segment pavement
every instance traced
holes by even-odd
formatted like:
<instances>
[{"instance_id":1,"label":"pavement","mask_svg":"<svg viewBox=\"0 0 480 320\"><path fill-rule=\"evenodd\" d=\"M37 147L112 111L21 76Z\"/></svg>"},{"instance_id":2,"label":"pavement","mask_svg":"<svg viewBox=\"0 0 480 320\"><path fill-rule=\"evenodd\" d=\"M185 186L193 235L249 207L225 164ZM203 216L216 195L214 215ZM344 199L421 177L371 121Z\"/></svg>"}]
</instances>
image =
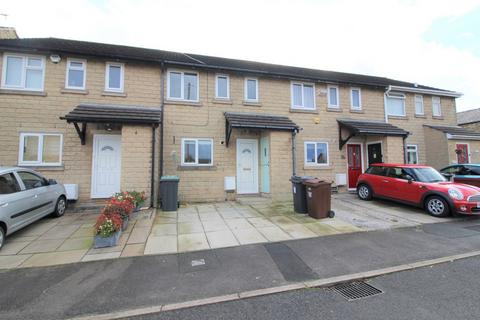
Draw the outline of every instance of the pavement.
<instances>
[{"instance_id":1,"label":"pavement","mask_svg":"<svg viewBox=\"0 0 480 320\"><path fill-rule=\"evenodd\" d=\"M427 260L476 251L480 245L480 221L476 219L456 219L452 222L426 224L417 226L365 232L349 233L271 243L263 243L200 251L162 255L153 255L87 262L49 267L13 269L0 272L0 282L5 289L0 291L0 319L65 319L90 315L94 319L105 313L118 312L141 308L157 310L163 306L195 300L228 295L237 297L248 296L248 292L282 286L298 287L298 283L310 282L333 277L338 277L407 264L413 264Z\"/></svg>"},{"instance_id":2,"label":"pavement","mask_svg":"<svg viewBox=\"0 0 480 320\"><path fill-rule=\"evenodd\" d=\"M93 225L98 214L70 213L58 219L45 218L8 237L6 245L0 252L0 269L48 266L97 260L114 259L124 257L199 251L203 250L233 247L243 245L319 237L330 235L418 226L428 223L451 221L453 219L440 219L428 216L420 209L383 201L362 202L353 194L344 193L332 195L332 208L336 213L335 218L317 220L305 215L294 213L292 202L273 202L267 198L245 197L235 201L183 206L177 212L167 212L151 210L142 210L129 224L127 230L123 233L117 246L93 250Z\"/></svg>"},{"instance_id":3,"label":"pavement","mask_svg":"<svg viewBox=\"0 0 480 320\"><path fill-rule=\"evenodd\" d=\"M383 291L383 293L353 301L349 301L331 288L312 288L222 303L128 318L132 320L157 320L180 319L188 320L243 319L254 319L277 320L296 319L315 320L319 319L330 320L338 319L401 320L421 319L430 320L478 319L480 312L480 306L478 302L478 289L480 282L478 275L478 266L480 262L480 256L447 263L382 276L368 280L367 283Z\"/></svg>"}]
</instances>

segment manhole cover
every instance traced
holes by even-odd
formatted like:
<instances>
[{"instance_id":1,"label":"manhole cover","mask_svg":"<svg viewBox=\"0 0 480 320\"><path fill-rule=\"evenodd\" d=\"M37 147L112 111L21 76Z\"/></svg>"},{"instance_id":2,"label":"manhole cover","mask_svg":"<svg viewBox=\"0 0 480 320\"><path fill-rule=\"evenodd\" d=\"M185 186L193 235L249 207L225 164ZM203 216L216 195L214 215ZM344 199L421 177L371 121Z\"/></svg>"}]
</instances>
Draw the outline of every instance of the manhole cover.
<instances>
[{"instance_id":1,"label":"manhole cover","mask_svg":"<svg viewBox=\"0 0 480 320\"><path fill-rule=\"evenodd\" d=\"M368 284L364 282L351 282L347 283L343 283L332 287L333 290L341 295L349 301L352 301L376 295L383 293L383 291Z\"/></svg>"}]
</instances>

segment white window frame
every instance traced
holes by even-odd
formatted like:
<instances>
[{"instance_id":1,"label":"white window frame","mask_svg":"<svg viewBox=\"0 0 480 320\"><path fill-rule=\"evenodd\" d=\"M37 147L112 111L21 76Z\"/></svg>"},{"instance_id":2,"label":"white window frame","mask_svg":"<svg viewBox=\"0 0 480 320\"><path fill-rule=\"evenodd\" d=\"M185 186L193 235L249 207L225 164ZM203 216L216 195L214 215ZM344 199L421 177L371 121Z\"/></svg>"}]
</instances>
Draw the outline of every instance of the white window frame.
<instances>
[{"instance_id":1,"label":"white window frame","mask_svg":"<svg viewBox=\"0 0 480 320\"><path fill-rule=\"evenodd\" d=\"M305 141L304 144L304 164L307 166L329 166L329 146L328 142L324 141ZM307 144L315 144L315 159L319 158L318 157L317 152L317 144L319 144L320 143L325 144L326 146L326 153L327 157L326 159L326 163L320 164L316 162L314 163L306 161L308 160L307 153Z\"/></svg>"},{"instance_id":2,"label":"white window frame","mask_svg":"<svg viewBox=\"0 0 480 320\"><path fill-rule=\"evenodd\" d=\"M415 153L415 157L416 163L417 164L419 163L418 146L419 145L413 144L407 144L406 147L406 159L408 164L408 158L409 148L413 148L415 150L409 151Z\"/></svg>"},{"instance_id":3,"label":"white window frame","mask_svg":"<svg viewBox=\"0 0 480 320\"><path fill-rule=\"evenodd\" d=\"M78 59L68 58L66 64L66 70L65 87L66 89L75 90L85 90L86 86L87 63L88 62L84 59ZM81 87L73 86L69 86L68 82L69 78L70 69L74 70L83 71L83 86ZM70 64L71 62L80 63L82 63L82 68L78 68L76 67L70 68Z\"/></svg>"},{"instance_id":4,"label":"white window frame","mask_svg":"<svg viewBox=\"0 0 480 320\"><path fill-rule=\"evenodd\" d=\"M258 102L259 100L259 87L258 78L250 77L246 77L244 81L244 98L246 102ZM256 99L249 99L248 96L248 80L254 80L256 85Z\"/></svg>"},{"instance_id":5,"label":"white window frame","mask_svg":"<svg viewBox=\"0 0 480 320\"><path fill-rule=\"evenodd\" d=\"M417 94L415 94L414 97L414 102L415 114L418 115L424 115L425 113L424 102L423 95ZM421 102L421 106L422 112L418 112L417 107L417 98L419 103L420 102Z\"/></svg>"},{"instance_id":6,"label":"white window frame","mask_svg":"<svg viewBox=\"0 0 480 320\"><path fill-rule=\"evenodd\" d=\"M108 62L106 63L105 76L105 91L112 92L118 92L123 93L124 91L124 63L112 62ZM110 88L109 85L109 78L110 66L119 67L120 67L120 88Z\"/></svg>"},{"instance_id":7,"label":"white window frame","mask_svg":"<svg viewBox=\"0 0 480 320\"><path fill-rule=\"evenodd\" d=\"M328 108L338 109L340 108L339 91L339 86L333 85L328 85L327 88L327 96ZM330 90L331 88L335 88L336 90L336 99L337 103L336 105L332 105L330 99Z\"/></svg>"},{"instance_id":8,"label":"white window frame","mask_svg":"<svg viewBox=\"0 0 480 320\"><path fill-rule=\"evenodd\" d=\"M213 139L209 138L182 138L181 145L181 165L184 166L213 166L214 160L213 156L214 154L214 148ZM209 141L211 144L211 163L209 164L202 164L198 163L198 155L199 157L198 149L199 141ZM184 152L185 142L188 141L195 141L195 163L185 163L184 160Z\"/></svg>"},{"instance_id":9,"label":"white window frame","mask_svg":"<svg viewBox=\"0 0 480 320\"><path fill-rule=\"evenodd\" d=\"M442 113L441 98L437 96L432 96L432 116L435 117L442 117ZM435 110L434 105L436 104L435 100L439 101L438 102L438 109L439 113L437 114L435 114Z\"/></svg>"},{"instance_id":10,"label":"white window frame","mask_svg":"<svg viewBox=\"0 0 480 320\"><path fill-rule=\"evenodd\" d=\"M230 79L229 75L225 74L216 74L215 79L215 99L223 100L227 100L230 99ZM218 85L218 79L221 78L226 78L227 84L227 95L228 96L224 97L219 96Z\"/></svg>"},{"instance_id":11,"label":"white window frame","mask_svg":"<svg viewBox=\"0 0 480 320\"><path fill-rule=\"evenodd\" d=\"M394 93L392 92L388 94L385 94L385 109L387 113L387 116L391 116L396 117L394 116L401 117L405 117L406 115L406 106L405 102L406 98L405 94L401 93ZM387 102L389 98L392 99L401 99L403 104L403 114L390 114L390 113Z\"/></svg>"},{"instance_id":12,"label":"white window frame","mask_svg":"<svg viewBox=\"0 0 480 320\"><path fill-rule=\"evenodd\" d=\"M8 89L30 91L37 91L41 92L44 91L45 71L46 64L44 56L31 55L10 53L4 53L3 58L2 70L1 85L2 89ZM8 57L18 58L22 58L22 66L23 68L21 78L21 86L7 85L6 81L7 61ZM26 75L27 69L42 70L42 77L41 88L37 89L38 88L26 88ZM40 59L42 64L41 67L27 67L27 59L29 58Z\"/></svg>"},{"instance_id":13,"label":"white window frame","mask_svg":"<svg viewBox=\"0 0 480 320\"><path fill-rule=\"evenodd\" d=\"M193 102L199 102L200 96L200 77L198 72L192 71L187 71L172 69L171 69L167 71L167 98L170 100L182 101ZM186 99L185 100L184 89L184 78L185 74L195 74L197 77L197 90L196 94L197 98L196 100ZM170 88L171 86L170 81L170 77L171 73L180 73L181 75L181 96L180 98L176 97L171 97L170 94Z\"/></svg>"},{"instance_id":14,"label":"white window frame","mask_svg":"<svg viewBox=\"0 0 480 320\"><path fill-rule=\"evenodd\" d=\"M18 164L24 166L62 166L63 148L63 134L57 133L20 133L20 138L18 160ZM60 136L60 145L59 162L53 163L48 163L42 162L43 154L43 141L45 136ZM23 154L25 138L27 136L34 136L38 137L37 161L23 161Z\"/></svg>"},{"instance_id":15,"label":"white window frame","mask_svg":"<svg viewBox=\"0 0 480 320\"><path fill-rule=\"evenodd\" d=\"M292 80L291 85L291 108L293 109L312 110L316 110L316 92L315 85L314 83L304 82L293 82ZM313 92L313 107L305 107L305 94L304 87L305 85L312 86ZM299 85L301 86L302 94L302 104L300 105L295 105L294 102L294 85Z\"/></svg>"},{"instance_id":16,"label":"white window frame","mask_svg":"<svg viewBox=\"0 0 480 320\"><path fill-rule=\"evenodd\" d=\"M351 87L350 89L350 93L351 109L354 110L362 110L362 99L361 88L357 87ZM358 106L354 106L353 103L353 91L358 91L359 97L359 104Z\"/></svg>"}]
</instances>

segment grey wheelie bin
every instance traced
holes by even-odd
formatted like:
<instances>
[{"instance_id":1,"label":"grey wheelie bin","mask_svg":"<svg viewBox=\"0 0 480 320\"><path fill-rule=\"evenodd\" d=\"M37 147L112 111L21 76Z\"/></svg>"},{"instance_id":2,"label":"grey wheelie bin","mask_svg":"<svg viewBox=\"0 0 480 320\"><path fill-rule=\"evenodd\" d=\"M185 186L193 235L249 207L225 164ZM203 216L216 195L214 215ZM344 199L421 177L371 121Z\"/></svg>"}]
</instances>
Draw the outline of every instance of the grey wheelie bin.
<instances>
[{"instance_id":1,"label":"grey wheelie bin","mask_svg":"<svg viewBox=\"0 0 480 320\"><path fill-rule=\"evenodd\" d=\"M176 211L178 207L178 185L180 180L178 176L162 176L160 180L160 186L161 206L162 211Z\"/></svg>"}]
</instances>

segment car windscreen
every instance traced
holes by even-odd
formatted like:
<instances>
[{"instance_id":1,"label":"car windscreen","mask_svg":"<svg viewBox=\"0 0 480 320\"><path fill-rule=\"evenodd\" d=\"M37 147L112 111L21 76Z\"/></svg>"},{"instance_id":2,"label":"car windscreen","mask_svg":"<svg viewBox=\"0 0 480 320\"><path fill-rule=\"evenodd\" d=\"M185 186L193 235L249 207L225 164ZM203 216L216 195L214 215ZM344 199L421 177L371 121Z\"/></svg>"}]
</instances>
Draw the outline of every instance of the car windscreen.
<instances>
[{"instance_id":1,"label":"car windscreen","mask_svg":"<svg viewBox=\"0 0 480 320\"><path fill-rule=\"evenodd\" d=\"M447 181L444 176L439 173L439 172L432 168L411 168L415 176L417 181L424 182L438 182Z\"/></svg>"}]
</instances>

